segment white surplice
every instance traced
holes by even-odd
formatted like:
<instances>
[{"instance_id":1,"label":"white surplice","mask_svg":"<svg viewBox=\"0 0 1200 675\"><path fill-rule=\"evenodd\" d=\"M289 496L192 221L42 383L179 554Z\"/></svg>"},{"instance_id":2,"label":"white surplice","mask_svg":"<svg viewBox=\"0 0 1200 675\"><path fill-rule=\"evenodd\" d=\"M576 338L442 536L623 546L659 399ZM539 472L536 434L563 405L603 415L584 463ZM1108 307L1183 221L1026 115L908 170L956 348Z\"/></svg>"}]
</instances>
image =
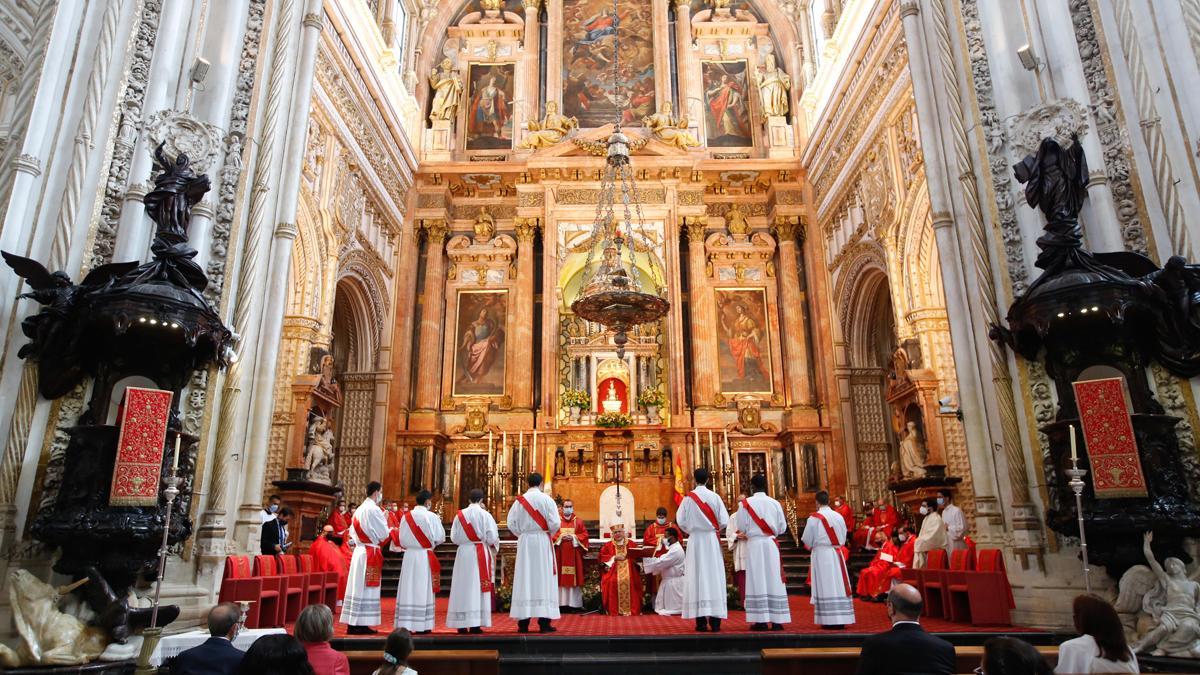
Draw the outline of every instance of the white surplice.
<instances>
[{"instance_id":1,"label":"white surplice","mask_svg":"<svg viewBox=\"0 0 1200 675\"><path fill-rule=\"evenodd\" d=\"M657 558L648 557L643 560L643 567L646 572L660 576L658 589L654 603L655 612L660 615L675 616L682 614L684 596L685 551L678 541L667 547L667 552Z\"/></svg>"},{"instance_id":2,"label":"white surplice","mask_svg":"<svg viewBox=\"0 0 1200 675\"><path fill-rule=\"evenodd\" d=\"M742 508L736 515L737 529L746 534L745 549L746 553L745 570L745 599L746 621L750 623L790 623L791 619L787 591L781 577L781 560L780 551L774 537L763 532L746 509ZM773 532L775 536L782 536L787 528L786 518L780 503L761 491L748 498L749 505Z\"/></svg>"},{"instance_id":3,"label":"white surplice","mask_svg":"<svg viewBox=\"0 0 1200 675\"><path fill-rule=\"evenodd\" d=\"M690 497L684 498L677 511L676 524L688 535L685 562L683 619L709 617L723 619L727 618L727 595L724 559L719 532L729 524L728 512L721 498L705 486L697 486L693 493L711 508L717 519L717 529Z\"/></svg>"},{"instance_id":4,"label":"white surplice","mask_svg":"<svg viewBox=\"0 0 1200 675\"><path fill-rule=\"evenodd\" d=\"M348 574L345 594L340 617L340 623L358 626L374 626L380 623L380 586L366 587L368 548L377 548L391 537L386 516L374 500L368 497L355 511L352 520L358 523L366 536L366 542L360 538L353 524L346 534L353 543L354 547Z\"/></svg>"},{"instance_id":5,"label":"white surplice","mask_svg":"<svg viewBox=\"0 0 1200 675\"><path fill-rule=\"evenodd\" d=\"M450 533L451 541L458 546L453 571L446 625L451 628L490 627L491 621L492 593L481 591L477 545L469 539L456 514ZM498 528L494 517L479 504L471 504L462 511L463 518L471 525L480 541L488 560L493 562L486 572L494 582L494 562L499 543Z\"/></svg>"},{"instance_id":6,"label":"white surplice","mask_svg":"<svg viewBox=\"0 0 1200 675\"><path fill-rule=\"evenodd\" d=\"M559 606L559 584L556 572L556 562L549 535L560 529L561 521L555 501L539 488L531 488L523 495L528 502L546 520L547 530L540 527L519 501L514 501L507 518L507 528L518 537L517 557L515 565L510 616L516 620L535 618L559 619L560 615Z\"/></svg>"},{"instance_id":7,"label":"white surplice","mask_svg":"<svg viewBox=\"0 0 1200 675\"><path fill-rule=\"evenodd\" d=\"M946 549L948 545L947 529L944 521L937 512L932 512L924 516L919 534L914 545L915 558L914 563L914 568L923 568L926 564L928 552L937 549Z\"/></svg>"},{"instance_id":8,"label":"white surplice","mask_svg":"<svg viewBox=\"0 0 1200 675\"><path fill-rule=\"evenodd\" d=\"M941 512L942 519L946 527L947 537L947 554L955 550L964 550L968 548L965 538L967 533L967 522L962 509L953 504L947 504Z\"/></svg>"},{"instance_id":9,"label":"white surplice","mask_svg":"<svg viewBox=\"0 0 1200 675\"><path fill-rule=\"evenodd\" d=\"M405 628L412 632L432 630L434 626L435 606L435 597L432 586L432 572L428 552L445 541L446 533L440 517L423 506L418 505L410 511L414 522L423 532L431 547L424 548L414 534L406 517L402 517L398 528L400 545L405 550L398 584L394 627Z\"/></svg>"},{"instance_id":10,"label":"white surplice","mask_svg":"<svg viewBox=\"0 0 1200 675\"><path fill-rule=\"evenodd\" d=\"M854 610L845 562L840 549L846 542L846 525L843 518L827 506L821 506L817 513L824 517L837 540L831 541L822 522L815 515L808 517L801 541L811 550L811 602L814 606L816 625L846 625L855 623Z\"/></svg>"}]
</instances>

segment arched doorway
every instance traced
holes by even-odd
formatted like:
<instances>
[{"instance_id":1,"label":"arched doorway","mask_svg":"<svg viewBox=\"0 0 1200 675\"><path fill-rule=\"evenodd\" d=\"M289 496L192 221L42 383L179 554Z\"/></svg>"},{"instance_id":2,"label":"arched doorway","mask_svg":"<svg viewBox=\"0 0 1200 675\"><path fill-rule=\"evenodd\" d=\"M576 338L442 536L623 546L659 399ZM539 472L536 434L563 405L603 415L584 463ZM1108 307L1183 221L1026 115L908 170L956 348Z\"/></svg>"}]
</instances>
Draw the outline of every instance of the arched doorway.
<instances>
[{"instance_id":1,"label":"arched doorway","mask_svg":"<svg viewBox=\"0 0 1200 675\"><path fill-rule=\"evenodd\" d=\"M371 445L375 408L377 337L378 317L374 317L367 287L356 277L348 275L340 278L336 284L332 322L331 351L343 397L343 404L336 414L336 440L337 453L336 480L342 484L349 495L360 495L369 481Z\"/></svg>"}]
</instances>

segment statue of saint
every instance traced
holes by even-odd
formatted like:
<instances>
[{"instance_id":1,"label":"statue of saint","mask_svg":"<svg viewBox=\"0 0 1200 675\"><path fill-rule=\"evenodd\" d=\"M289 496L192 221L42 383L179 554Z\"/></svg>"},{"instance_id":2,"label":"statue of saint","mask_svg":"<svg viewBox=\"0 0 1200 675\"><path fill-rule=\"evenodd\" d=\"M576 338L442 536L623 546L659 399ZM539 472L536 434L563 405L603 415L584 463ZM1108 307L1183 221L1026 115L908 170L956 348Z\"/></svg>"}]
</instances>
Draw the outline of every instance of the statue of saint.
<instances>
[{"instance_id":1,"label":"statue of saint","mask_svg":"<svg viewBox=\"0 0 1200 675\"><path fill-rule=\"evenodd\" d=\"M610 382L605 399L602 402L602 407L605 412L620 412L622 408L622 402L617 395L614 382Z\"/></svg>"},{"instance_id":2,"label":"statue of saint","mask_svg":"<svg viewBox=\"0 0 1200 675\"><path fill-rule=\"evenodd\" d=\"M558 112L558 103L551 101L546 103L546 113L540 123L536 121L529 121L526 128L531 132L518 146L519 148L532 149L537 149L554 145L563 140L571 129L578 128L578 120L574 117L565 117Z\"/></svg>"},{"instance_id":3,"label":"statue of saint","mask_svg":"<svg viewBox=\"0 0 1200 675\"><path fill-rule=\"evenodd\" d=\"M790 79L781 69L777 68L774 54L768 54L765 59L764 69L755 77L761 101L763 114L767 116L786 116L789 110L789 99Z\"/></svg>"},{"instance_id":4,"label":"statue of saint","mask_svg":"<svg viewBox=\"0 0 1200 675\"><path fill-rule=\"evenodd\" d=\"M1145 532L1143 550L1150 569L1158 584L1143 597L1143 608L1153 619L1154 627L1130 647L1137 653L1149 652L1155 655L1188 658L1196 658L1200 653L1200 584L1188 576L1184 563L1179 558L1169 557L1162 566L1157 562L1151 549L1153 532ZM1125 578L1122 577L1121 595L1125 595Z\"/></svg>"},{"instance_id":5,"label":"statue of saint","mask_svg":"<svg viewBox=\"0 0 1200 675\"><path fill-rule=\"evenodd\" d=\"M434 94L429 118L430 122L441 121L450 121L454 119L464 87L463 83L456 69L454 69L451 61L447 58L442 61L440 70L435 70L430 76L430 84L433 90Z\"/></svg>"},{"instance_id":6,"label":"statue of saint","mask_svg":"<svg viewBox=\"0 0 1200 675\"><path fill-rule=\"evenodd\" d=\"M735 202L725 216L726 226L731 235L740 240L745 238L751 232L751 228L739 206Z\"/></svg>"},{"instance_id":7,"label":"statue of saint","mask_svg":"<svg viewBox=\"0 0 1200 675\"><path fill-rule=\"evenodd\" d=\"M643 118L643 125L652 132L655 138L667 144L684 150L701 145L688 131L689 121L686 115L677 119L672 116L672 106L670 102L664 102L660 108L659 112Z\"/></svg>"},{"instance_id":8,"label":"statue of saint","mask_svg":"<svg viewBox=\"0 0 1200 675\"><path fill-rule=\"evenodd\" d=\"M332 484L331 472L334 455L333 445L334 433L330 424L324 417L315 417L309 425L308 434L308 442L304 451L304 461L308 479L312 481Z\"/></svg>"},{"instance_id":9,"label":"statue of saint","mask_svg":"<svg viewBox=\"0 0 1200 675\"><path fill-rule=\"evenodd\" d=\"M920 439L915 422L909 421L906 425L906 435L900 443L900 467L902 477L906 479L921 478L925 476L926 472L924 464L925 448L923 443Z\"/></svg>"},{"instance_id":10,"label":"statue of saint","mask_svg":"<svg viewBox=\"0 0 1200 675\"><path fill-rule=\"evenodd\" d=\"M475 235L475 243L486 243L491 239L495 231L495 219L486 211L485 207L480 206L479 213L476 218L473 227Z\"/></svg>"}]
</instances>

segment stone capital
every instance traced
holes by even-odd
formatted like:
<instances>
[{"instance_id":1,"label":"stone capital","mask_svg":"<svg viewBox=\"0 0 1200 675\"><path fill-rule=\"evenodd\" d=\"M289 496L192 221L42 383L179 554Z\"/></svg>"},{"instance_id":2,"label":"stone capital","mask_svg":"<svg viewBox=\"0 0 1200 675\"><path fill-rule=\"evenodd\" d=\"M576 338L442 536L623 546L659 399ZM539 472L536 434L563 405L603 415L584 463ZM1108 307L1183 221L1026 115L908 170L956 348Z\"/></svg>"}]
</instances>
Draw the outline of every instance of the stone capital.
<instances>
[{"instance_id":1,"label":"stone capital","mask_svg":"<svg viewBox=\"0 0 1200 675\"><path fill-rule=\"evenodd\" d=\"M804 227L799 216L776 216L771 227L780 244L792 242L798 239L802 241L804 237Z\"/></svg>"},{"instance_id":2,"label":"stone capital","mask_svg":"<svg viewBox=\"0 0 1200 675\"><path fill-rule=\"evenodd\" d=\"M319 31L323 29L324 23L323 16L319 13L309 13L304 15L302 23L306 27L315 29Z\"/></svg>"},{"instance_id":3,"label":"stone capital","mask_svg":"<svg viewBox=\"0 0 1200 675\"><path fill-rule=\"evenodd\" d=\"M522 4L525 10L532 11L536 14L540 8L541 4L541 0L523 0Z\"/></svg>"},{"instance_id":4,"label":"stone capital","mask_svg":"<svg viewBox=\"0 0 1200 675\"><path fill-rule=\"evenodd\" d=\"M523 243L529 243L534 240L540 228L540 220L536 217L517 217L513 219L518 242Z\"/></svg>"},{"instance_id":5,"label":"stone capital","mask_svg":"<svg viewBox=\"0 0 1200 675\"><path fill-rule=\"evenodd\" d=\"M276 238L287 239L296 239L298 235L298 228L294 223L283 222L278 223L274 231L274 235Z\"/></svg>"},{"instance_id":6,"label":"stone capital","mask_svg":"<svg viewBox=\"0 0 1200 675\"><path fill-rule=\"evenodd\" d=\"M421 227L430 243L433 244L440 244L445 238L449 230L445 220L440 218L436 219L423 219L421 222Z\"/></svg>"},{"instance_id":7,"label":"stone capital","mask_svg":"<svg viewBox=\"0 0 1200 675\"><path fill-rule=\"evenodd\" d=\"M918 0L904 0L900 4L899 9L899 13L901 20L910 16L915 16L920 13L920 8Z\"/></svg>"},{"instance_id":8,"label":"stone capital","mask_svg":"<svg viewBox=\"0 0 1200 675\"><path fill-rule=\"evenodd\" d=\"M683 218L681 229L691 242L703 242L706 236L707 216L688 216Z\"/></svg>"}]
</instances>

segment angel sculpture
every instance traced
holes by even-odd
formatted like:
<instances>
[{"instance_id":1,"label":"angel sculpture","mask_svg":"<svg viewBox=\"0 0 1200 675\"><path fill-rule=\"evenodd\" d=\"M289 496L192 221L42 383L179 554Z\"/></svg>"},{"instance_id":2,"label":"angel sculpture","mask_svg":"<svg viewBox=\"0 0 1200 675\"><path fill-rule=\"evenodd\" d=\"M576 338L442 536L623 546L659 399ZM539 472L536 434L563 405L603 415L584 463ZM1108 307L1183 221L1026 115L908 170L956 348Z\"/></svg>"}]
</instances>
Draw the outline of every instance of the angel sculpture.
<instances>
[{"instance_id":1,"label":"angel sculpture","mask_svg":"<svg viewBox=\"0 0 1200 675\"><path fill-rule=\"evenodd\" d=\"M540 122L530 120L526 125L530 133L517 147L527 149L537 149L553 145L564 139L572 129L578 128L578 120L574 117L565 117L558 112L558 103L550 101L546 103L546 114Z\"/></svg>"},{"instance_id":2,"label":"angel sculpture","mask_svg":"<svg viewBox=\"0 0 1200 675\"><path fill-rule=\"evenodd\" d=\"M1200 570L1189 576L1182 560L1171 556L1161 565L1157 562L1151 549L1153 533L1148 531L1144 536L1143 550L1149 566L1137 565L1126 571L1119 582L1119 594L1115 606L1133 640L1130 645L1135 652L1186 658L1200 657L1200 584L1196 580Z\"/></svg>"},{"instance_id":3,"label":"angel sculpture","mask_svg":"<svg viewBox=\"0 0 1200 675\"><path fill-rule=\"evenodd\" d=\"M686 115L678 119L672 118L672 107L670 102L664 102L658 112L643 118L643 125L652 132L655 138L669 145L685 150L689 148L701 145L687 130L689 126L689 121Z\"/></svg>"},{"instance_id":4,"label":"angel sculpture","mask_svg":"<svg viewBox=\"0 0 1200 675\"><path fill-rule=\"evenodd\" d=\"M104 629L90 626L78 618L60 610L59 604L63 597L80 584L57 588L41 581L24 569L13 569L8 576L8 594L13 614L13 622L20 640L16 650L0 644L0 666L7 668L42 665L53 666L81 665L96 659L104 651L107 641Z\"/></svg>"}]
</instances>

